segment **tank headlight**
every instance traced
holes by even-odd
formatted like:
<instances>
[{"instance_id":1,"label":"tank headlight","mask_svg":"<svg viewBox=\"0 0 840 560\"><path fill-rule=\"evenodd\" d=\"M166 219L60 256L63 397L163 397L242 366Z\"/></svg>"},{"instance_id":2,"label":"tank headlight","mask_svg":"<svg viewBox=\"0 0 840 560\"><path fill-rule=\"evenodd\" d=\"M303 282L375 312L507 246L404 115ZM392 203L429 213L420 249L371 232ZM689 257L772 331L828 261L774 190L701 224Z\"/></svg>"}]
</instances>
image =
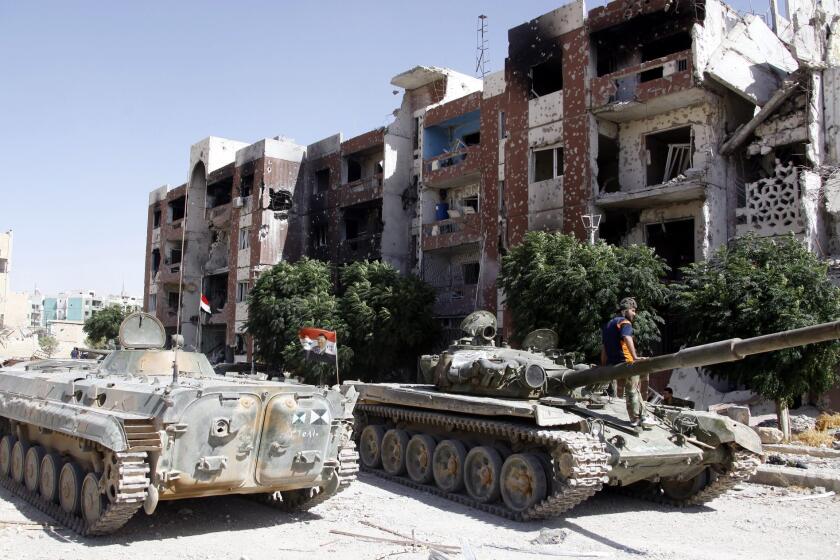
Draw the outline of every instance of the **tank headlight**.
<instances>
[{"instance_id":1,"label":"tank headlight","mask_svg":"<svg viewBox=\"0 0 840 560\"><path fill-rule=\"evenodd\" d=\"M546 371L540 366L536 364L531 364L526 368L525 375L525 381L528 386L534 389L540 388L546 383L547 377Z\"/></svg>"}]
</instances>

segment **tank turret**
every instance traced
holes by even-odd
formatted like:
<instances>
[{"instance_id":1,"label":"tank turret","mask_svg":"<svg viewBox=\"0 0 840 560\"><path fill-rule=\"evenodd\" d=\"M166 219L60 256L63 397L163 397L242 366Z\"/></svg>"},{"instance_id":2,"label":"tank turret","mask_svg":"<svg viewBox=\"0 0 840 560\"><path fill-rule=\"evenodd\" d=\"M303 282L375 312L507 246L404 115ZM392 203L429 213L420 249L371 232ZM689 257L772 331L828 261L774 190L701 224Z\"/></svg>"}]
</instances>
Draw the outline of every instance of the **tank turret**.
<instances>
[{"instance_id":1,"label":"tank turret","mask_svg":"<svg viewBox=\"0 0 840 560\"><path fill-rule=\"evenodd\" d=\"M600 367L577 362L574 353L564 353L556 348L558 336L550 329L540 329L529 334L523 341L523 350L494 346L491 340L480 333L495 333L495 320L491 314L481 311L468 316L462 323L462 328L468 336L458 340L439 356L422 356L421 367L427 379L446 391L512 398L531 398L568 395L575 389L587 386L600 385L634 376L683 367L699 367L740 360L751 355L831 340L840 339L840 321L828 323L746 339L737 338L683 349L673 354L662 355L628 364Z\"/></svg>"}]
</instances>

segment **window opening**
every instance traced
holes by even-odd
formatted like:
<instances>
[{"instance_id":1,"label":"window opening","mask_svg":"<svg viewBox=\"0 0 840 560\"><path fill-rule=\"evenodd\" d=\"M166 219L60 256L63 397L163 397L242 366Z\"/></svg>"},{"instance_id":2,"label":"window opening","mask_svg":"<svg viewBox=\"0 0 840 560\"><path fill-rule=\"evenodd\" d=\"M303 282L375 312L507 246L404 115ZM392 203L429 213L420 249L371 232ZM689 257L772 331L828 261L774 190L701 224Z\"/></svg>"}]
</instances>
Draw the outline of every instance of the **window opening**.
<instances>
[{"instance_id":1,"label":"window opening","mask_svg":"<svg viewBox=\"0 0 840 560\"><path fill-rule=\"evenodd\" d=\"M250 228L240 228L239 233L238 246L240 250L248 249L250 246Z\"/></svg>"},{"instance_id":2,"label":"window opening","mask_svg":"<svg viewBox=\"0 0 840 560\"><path fill-rule=\"evenodd\" d=\"M671 269L668 275L668 280L680 280L682 276L680 269L694 262L695 258L694 237L694 219L687 219L650 224L646 225L646 233L647 245L655 250L657 255L664 259Z\"/></svg>"},{"instance_id":3,"label":"window opening","mask_svg":"<svg viewBox=\"0 0 840 560\"><path fill-rule=\"evenodd\" d=\"M159 271L161 258L160 251L159 249L152 249L152 274L154 275Z\"/></svg>"},{"instance_id":4,"label":"window opening","mask_svg":"<svg viewBox=\"0 0 840 560\"><path fill-rule=\"evenodd\" d=\"M232 177L208 185L207 190L207 208L214 208L231 202L232 195L233 181Z\"/></svg>"},{"instance_id":5,"label":"window opening","mask_svg":"<svg viewBox=\"0 0 840 560\"><path fill-rule=\"evenodd\" d=\"M315 175L316 177L316 186L317 192L324 192L328 190L330 185L331 173L330 168L323 168L325 169L318 170Z\"/></svg>"},{"instance_id":6,"label":"window opening","mask_svg":"<svg viewBox=\"0 0 840 560\"><path fill-rule=\"evenodd\" d=\"M180 197L173 200L168 204L169 214L169 222L171 223L183 219L185 215L185 197Z\"/></svg>"},{"instance_id":7,"label":"window opening","mask_svg":"<svg viewBox=\"0 0 840 560\"><path fill-rule=\"evenodd\" d=\"M153 228L156 229L160 227L161 215L161 210L157 209L153 211Z\"/></svg>"},{"instance_id":8,"label":"window opening","mask_svg":"<svg viewBox=\"0 0 840 560\"><path fill-rule=\"evenodd\" d=\"M254 174L250 173L242 176L240 181L239 196L245 198L251 196L254 184Z\"/></svg>"},{"instance_id":9,"label":"window opening","mask_svg":"<svg viewBox=\"0 0 840 560\"><path fill-rule=\"evenodd\" d=\"M537 182L557 178L562 176L564 172L564 156L562 147L557 147L533 151L533 182Z\"/></svg>"},{"instance_id":10,"label":"window opening","mask_svg":"<svg viewBox=\"0 0 840 560\"><path fill-rule=\"evenodd\" d=\"M248 281L237 282L237 297L236 301L239 303L246 301L248 294Z\"/></svg>"},{"instance_id":11,"label":"window opening","mask_svg":"<svg viewBox=\"0 0 840 560\"><path fill-rule=\"evenodd\" d=\"M554 56L549 59L537 65L533 66L530 70L530 77L531 81L530 96L532 99L558 91L563 88L563 77L562 60L561 56Z\"/></svg>"},{"instance_id":12,"label":"window opening","mask_svg":"<svg viewBox=\"0 0 840 560\"><path fill-rule=\"evenodd\" d=\"M607 193L611 193L620 191L619 156L619 145L618 141L608 136L598 134L598 155L597 159L598 173L598 183L601 192Z\"/></svg>"},{"instance_id":13,"label":"window opening","mask_svg":"<svg viewBox=\"0 0 840 560\"><path fill-rule=\"evenodd\" d=\"M360 162L354 159L349 159L347 163L347 182L350 183L360 180L362 177L362 167Z\"/></svg>"},{"instance_id":14,"label":"window opening","mask_svg":"<svg viewBox=\"0 0 840 560\"><path fill-rule=\"evenodd\" d=\"M473 263L464 263L462 266L462 271L465 285L473 285L478 284L480 273L480 264L477 262Z\"/></svg>"},{"instance_id":15,"label":"window opening","mask_svg":"<svg viewBox=\"0 0 840 560\"><path fill-rule=\"evenodd\" d=\"M679 177L691 164L693 150L692 143L692 133L690 126L645 135L645 144L647 152L647 185L653 185L660 184Z\"/></svg>"}]
</instances>

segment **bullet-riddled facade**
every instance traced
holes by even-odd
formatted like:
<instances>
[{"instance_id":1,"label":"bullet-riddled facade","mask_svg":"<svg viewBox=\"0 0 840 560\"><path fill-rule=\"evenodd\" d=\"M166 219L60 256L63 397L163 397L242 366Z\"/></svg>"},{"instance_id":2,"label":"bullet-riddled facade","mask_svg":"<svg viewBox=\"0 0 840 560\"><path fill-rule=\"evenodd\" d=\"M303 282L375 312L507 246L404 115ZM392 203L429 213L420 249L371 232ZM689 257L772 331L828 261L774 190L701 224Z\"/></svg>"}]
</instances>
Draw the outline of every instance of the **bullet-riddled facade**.
<instances>
[{"instance_id":1,"label":"bullet-riddled facade","mask_svg":"<svg viewBox=\"0 0 840 560\"><path fill-rule=\"evenodd\" d=\"M732 237L752 232L762 235L796 234L819 255L830 259L838 250L840 183L837 126L838 14L831 7L791 1L788 14L774 12L770 25L754 15L743 15L719 1L617 0L591 10L578 0L510 29L504 69L479 80L446 69L420 66L394 77L390 83L404 91L392 123L349 139L337 134L305 146L286 140L266 140L250 145L211 137L191 148L189 182L172 190L159 189L150 196L146 304L173 330L178 319L177 287L183 273L181 328L189 342L198 336L198 300L203 290L214 312L202 330L201 348L229 360L247 360L248 344L240 330L247 311L242 300L260 271L280 260L309 256L337 264L364 259L382 259L404 273L415 272L436 289L435 314L452 329L474 309L491 309L504 324L504 295L496 289L501 257L530 230L558 231L617 244L641 243L653 247L674 269L706 257Z\"/></svg>"}]
</instances>

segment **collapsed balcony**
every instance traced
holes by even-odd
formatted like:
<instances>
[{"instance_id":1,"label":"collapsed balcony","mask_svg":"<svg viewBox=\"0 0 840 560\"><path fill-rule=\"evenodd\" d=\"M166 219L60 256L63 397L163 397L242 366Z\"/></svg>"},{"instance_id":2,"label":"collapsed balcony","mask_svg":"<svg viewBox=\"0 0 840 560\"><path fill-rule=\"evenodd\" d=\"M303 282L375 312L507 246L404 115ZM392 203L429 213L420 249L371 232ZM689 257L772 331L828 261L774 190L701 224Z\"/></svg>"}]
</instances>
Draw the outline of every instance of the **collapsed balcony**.
<instances>
[{"instance_id":1,"label":"collapsed balcony","mask_svg":"<svg viewBox=\"0 0 840 560\"><path fill-rule=\"evenodd\" d=\"M425 128L423 144L424 170L424 182L429 185L443 186L465 176L479 173L480 141L480 112L475 110Z\"/></svg>"}]
</instances>

